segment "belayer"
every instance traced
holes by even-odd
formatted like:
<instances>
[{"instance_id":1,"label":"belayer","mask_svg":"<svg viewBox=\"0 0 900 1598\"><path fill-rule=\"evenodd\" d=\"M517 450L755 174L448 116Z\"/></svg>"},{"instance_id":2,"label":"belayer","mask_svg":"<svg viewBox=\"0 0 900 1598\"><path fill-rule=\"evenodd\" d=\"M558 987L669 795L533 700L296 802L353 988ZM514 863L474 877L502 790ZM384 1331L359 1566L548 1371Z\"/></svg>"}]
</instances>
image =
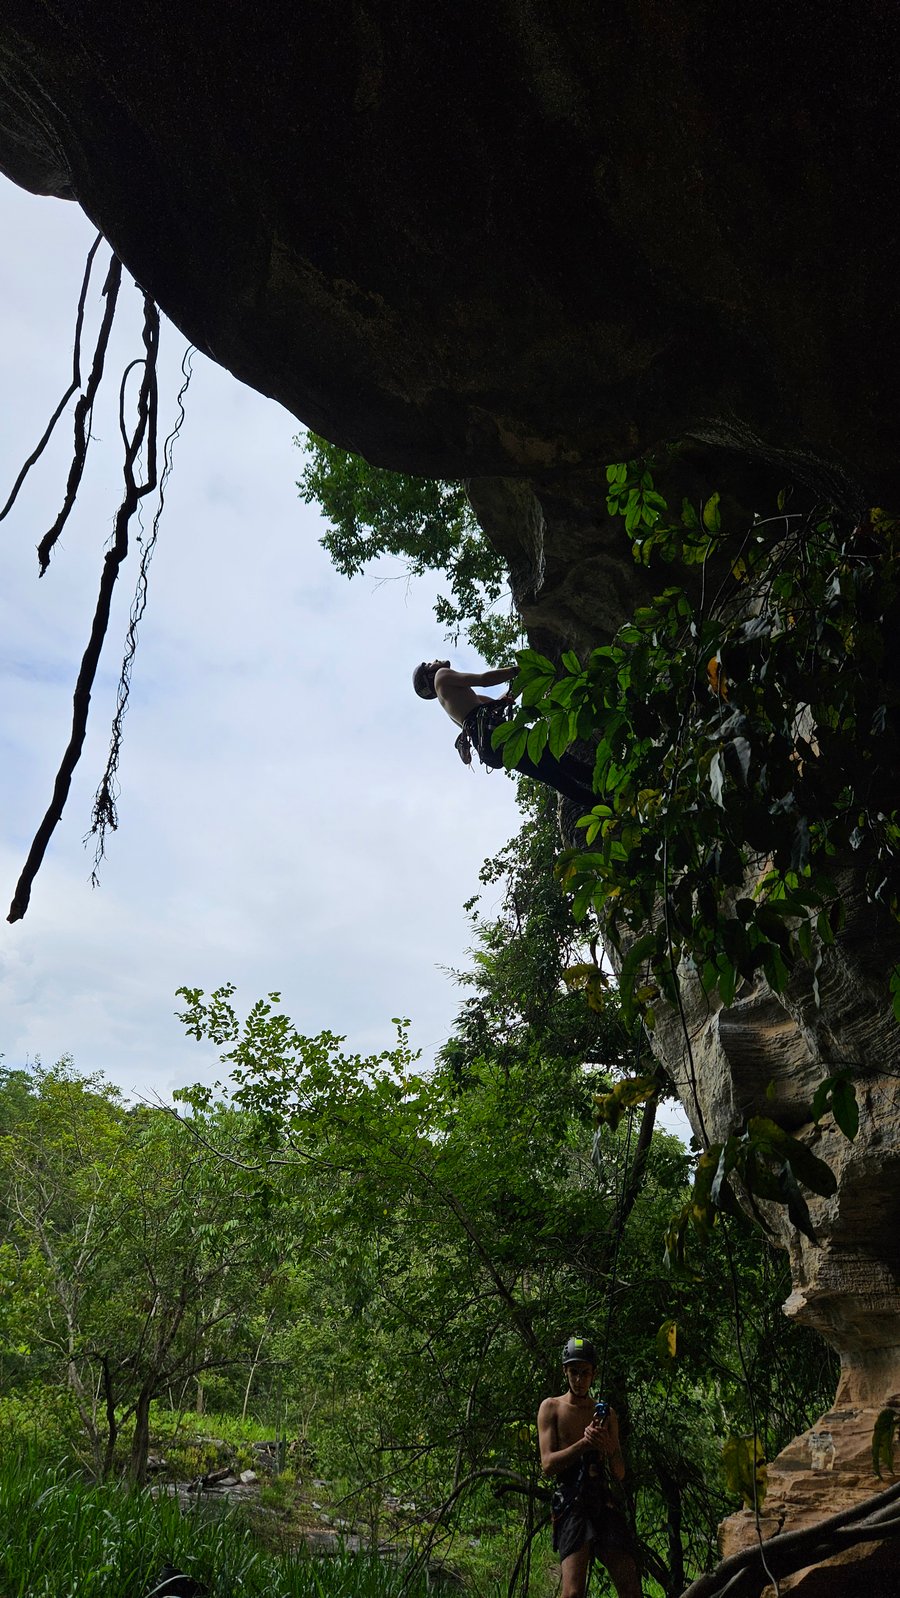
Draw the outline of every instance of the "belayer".
<instances>
[{"instance_id":1,"label":"belayer","mask_svg":"<svg viewBox=\"0 0 900 1598\"><path fill-rule=\"evenodd\" d=\"M609 1574L619 1598L641 1598L641 1585L634 1542L623 1508L622 1482L625 1472L616 1414L609 1405L590 1396L596 1369L596 1351L590 1340L572 1336L564 1346L562 1359L567 1391L542 1401L537 1418L541 1465L545 1473L556 1478L557 1486L552 1502L553 1545L560 1558L562 1582L560 1598L585 1598L592 1560L598 1558Z\"/></svg>"},{"instance_id":2,"label":"belayer","mask_svg":"<svg viewBox=\"0 0 900 1598\"><path fill-rule=\"evenodd\" d=\"M498 698L475 692L476 688L497 686L511 681L517 674L517 666L476 673L455 671L448 661L433 661L416 666L412 679L415 692L423 699L437 699L450 718L461 728L456 747L464 764L471 765L473 749L483 765L494 768L503 767L503 752L492 747L492 733L509 716L510 693ZM552 788L579 806L582 814L590 811L596 802L589 768L567 752L557 759L545 748L536 763L525 752L515 764L516 771Z\"/></svg>"}]
</instances>

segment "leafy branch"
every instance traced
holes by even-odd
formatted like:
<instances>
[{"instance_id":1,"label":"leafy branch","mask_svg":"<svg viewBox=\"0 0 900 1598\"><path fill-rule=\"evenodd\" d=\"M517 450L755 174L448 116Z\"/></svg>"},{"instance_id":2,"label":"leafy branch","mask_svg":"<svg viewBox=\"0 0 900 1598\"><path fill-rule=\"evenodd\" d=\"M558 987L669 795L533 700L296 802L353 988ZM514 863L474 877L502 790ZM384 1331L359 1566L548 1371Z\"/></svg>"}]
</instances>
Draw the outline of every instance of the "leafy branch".
<instances>
[{"instance_id":1,"label":"leafy branch","mask_svg":"<svg viewBox=\"0 0 900 1598\"><path fill-rule=\"evenodd\" d=\"M683 585L670 584L585 661L568 651L557 664L533 649L520 652L516 715L494 735L509 768L527 751L534 761L546 748L558 759L577 738L593 745L596 804L580 821L585 847L568 851L559 865L578 921L595 911L618 958L624 1015L653 1027L655 998L678 1002L678 966L694 968L705 990L731 1005L741 983L763 974L773 992L782 993L798 960L810 966L815 999L822 954L843 926L844 908L833 873L838 859L859 856L869 897L900 920L900 822L894 776L898 751L900 693L886 645L900 602L898 526L877 510L861 528L822 508L755 521L738 541L724 526L718 494L674 517L645 464L610 466L608 508L623 516L637 561L664 560L684 568ZM895 1015L900 1019L900 970L891 983ZM833 1106L845 1114L846 1089L839 1087Z\"/></svg>"}]
</instances>

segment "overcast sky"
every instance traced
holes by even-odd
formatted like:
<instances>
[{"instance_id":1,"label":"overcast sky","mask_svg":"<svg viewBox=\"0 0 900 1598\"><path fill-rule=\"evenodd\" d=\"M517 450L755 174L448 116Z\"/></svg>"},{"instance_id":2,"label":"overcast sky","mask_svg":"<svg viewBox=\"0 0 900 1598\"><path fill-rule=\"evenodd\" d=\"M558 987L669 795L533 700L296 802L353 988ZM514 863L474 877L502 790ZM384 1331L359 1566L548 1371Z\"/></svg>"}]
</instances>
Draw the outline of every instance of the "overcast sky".
<instances>
[{"instance_id":1,"label":"overcast sky","mask_svg":"<svg viewBox=\"0 0 900 1598\"><path fill-rule=\"evenodd\" d=\"M466 774L453 749L453 730L439 710L412 695L410 669L445 648L431 611L432 593L424 583L407 584L398 565L350 582L336 574L318 543L321 521L297 496L296 419L198 355L158 544L136 663L121 768L120 819L97 890L90 886L91 855L82 844L106 750L136 565L133 554L120 577L84 753L24 921L0 924L0 1048L8 1065L71 1053L82 1070L100 1069L127 1091L160 1092L209 1074L214 1058L185 1037L175 1017L177 986L235 982L242 1005L275 988L302 1030L334 1029L365 1053L391 1042L390 1017L407 1014L426 1059L446 1037L461 994L442 969L462 964L470 932L462 902L477 889L478 867L518 826L513 784L502 774ZM114 409L121 370L140 350L140 295L125 281L83 490L46 576L39 581L35 547L60 507L71 453L72 425L67 417L0 532L0 815L0 895L4 916L69 732L73 684L90 625L103 553L121 493L122 454ZM74 204L32 197L0 178L0 503L69 380L75 309L92 228ZM185 339L164 322L161 349L161 431L173 420ZM101 248L90 297L84 363L90 359L108 253Z\"/></svg>"}]
</instances>

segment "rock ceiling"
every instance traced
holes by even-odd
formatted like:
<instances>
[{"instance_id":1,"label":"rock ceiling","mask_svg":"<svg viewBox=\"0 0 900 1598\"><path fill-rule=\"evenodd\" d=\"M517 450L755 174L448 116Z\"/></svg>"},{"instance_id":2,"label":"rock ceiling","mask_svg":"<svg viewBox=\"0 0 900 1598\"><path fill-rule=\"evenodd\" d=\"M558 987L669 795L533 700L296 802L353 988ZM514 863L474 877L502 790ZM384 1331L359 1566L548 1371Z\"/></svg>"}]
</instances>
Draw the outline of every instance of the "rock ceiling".
<instances>
[{"instance_id":1,"label":"rock ceiling","mask_svg":"<svg viewBox=\"0 0 900 1598\"><path fill-rule=\"evenodd\" d=\"M385 465L444 475L565 473L687 432L777 457L782 451L862 480L870 497L889 500L897 477L896 169L900 135L896 66L900 13L889 2L848 7L727 0L507 0L480 8L443 0L325 0L299 7L284 0L123 6L108 0L6 0L0 25L0 167L26 188L77 199L163 309L201 349L321 432Z\"/></svg>"}]
</instances>

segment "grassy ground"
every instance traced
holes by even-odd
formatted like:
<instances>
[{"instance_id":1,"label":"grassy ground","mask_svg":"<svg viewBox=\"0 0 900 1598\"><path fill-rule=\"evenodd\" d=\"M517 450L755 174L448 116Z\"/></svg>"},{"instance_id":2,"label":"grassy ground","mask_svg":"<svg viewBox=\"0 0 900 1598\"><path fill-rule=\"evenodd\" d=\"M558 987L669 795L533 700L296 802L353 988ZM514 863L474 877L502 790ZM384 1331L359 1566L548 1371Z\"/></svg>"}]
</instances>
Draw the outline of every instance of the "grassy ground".
<instances>
[{"instance_id":1,"label":"grassy ground","mask_svg":"<svg viewBox=\"0 0 900 1598\"><path fill-rule=\"evenodd\" d=\"M318 1560L302 1549L278 1554L266 1550L247 1523L233 1515L183 1514L175 1503L113 1484L92 1486L66 1468L46 1462L35 1449L4 1450L0 1456L0 1523L5 1531L0 1547L0 1593L9 1598L139 1598L150 1592L166 1562L204 1582L212 1598L349 1598L400 1598L404 1570L367 1555L340 1555ZM411 1598L424 1598L426 1583L415 1581L407 1590Z\"/></svg>"},{"instance_id":2,"label":"grassy ground","mask_svg":"<svg viewBox=\"0 0 900 1598\"><path fill-rule=\"evenodd\" d=\"M185 1513L172 1498L128 1491L121 1484L89 1485L77 1438L45 1413L41 1426L27 1406L0 1399L0 1522L6 1535L0 1542L0 1598L145 1598L163 1564L170 1563L203 1582L217 1598L399 1598L405 1573L404 1551L420 1547L431 1525L427 1516L378 1496L377 1506L348 1491L348 1482L322 1480L310 1459L288 1452L286 1467L275 1476L259 1468L259 1492L253 1507L212 1514L207 1507ZM405 1589L403 1598L465 1591L467 1598L504 1598L521 1545L521 1523L489 1495L467 1504L464 1525L437 1537L431 1556L432 1573L443 1567L456 1581L428 1584L424 1576ZM154 1482L186 1482L225 1464L236 1470L260 1467L252 1443L274 1439L273 1427L217 1413L173 1412L155 1404L151 1420L152 1452L170 1466ZM393 1560L362 1554L314 1555L306 1546L309 1535L330 1528L340 1537L352 1532L399 1550ZM559 1572L544 1531L532 1546L530 1598L550 1598L558 1592ZM120 1439L124 1466L130 1440L126 1427ZM598 1598L605 1586L591 1584Z\"/></svg>"}]
</instances>

